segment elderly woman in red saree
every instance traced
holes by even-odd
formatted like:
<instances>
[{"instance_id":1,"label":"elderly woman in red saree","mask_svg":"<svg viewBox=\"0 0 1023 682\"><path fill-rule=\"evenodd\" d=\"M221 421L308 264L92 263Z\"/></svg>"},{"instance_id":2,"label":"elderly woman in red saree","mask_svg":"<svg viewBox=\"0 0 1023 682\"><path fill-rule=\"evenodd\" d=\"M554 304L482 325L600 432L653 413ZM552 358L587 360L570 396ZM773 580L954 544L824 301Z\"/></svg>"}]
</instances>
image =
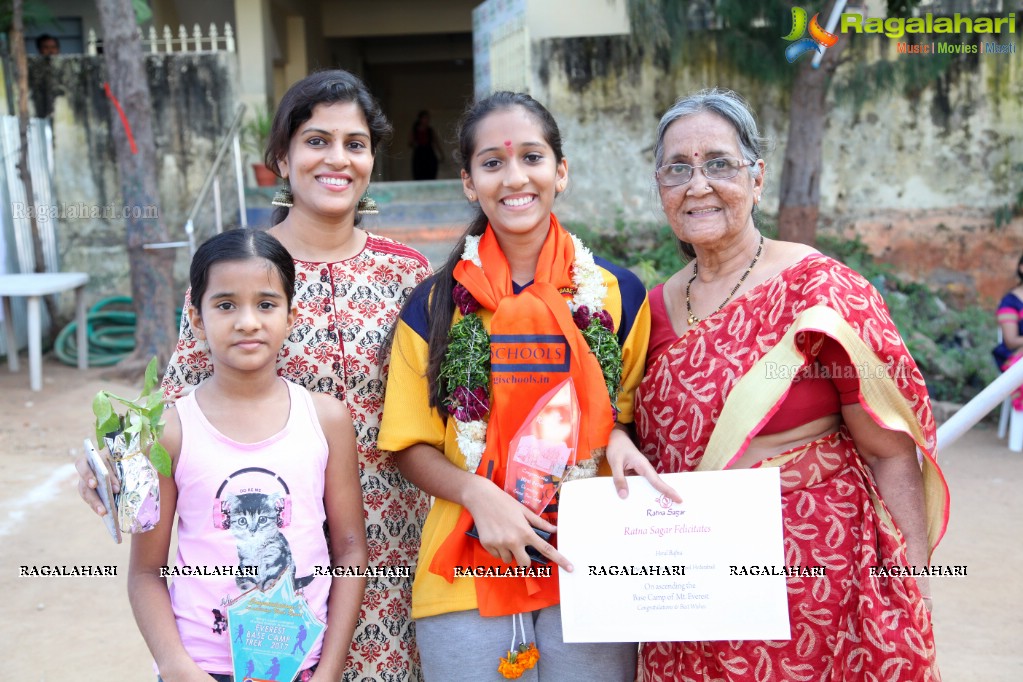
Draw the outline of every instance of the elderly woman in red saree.
<instances>
[{"instance_id":1,"label":"elderly woman in red saree","mask_svg":"<svg viewBox=\"0 0 1023 682\"><path fill-rule=\"evenodd\" d=\"M923 378L904 345L879 293L856 272L804 245L764 239L753 219L765 186L765 164L755 120L746 103L732 92L704 91L678 101L661 119L655 151L658 186L663 207L689 263L649 295L653 320L646 375L637 393L636 426L642 456L625 451L611 462L620 494L628 494L623 473L664 473L780 466L785 560L788 566L824 566L824 576L787 578L791 639L779 641L649 642L642 647L642 679L656 681L889 680L895 682L938 680L926 577L900 575L925 566L947 523L948 490L934 459L935 427Z\"/></svg>"}]
</instances>

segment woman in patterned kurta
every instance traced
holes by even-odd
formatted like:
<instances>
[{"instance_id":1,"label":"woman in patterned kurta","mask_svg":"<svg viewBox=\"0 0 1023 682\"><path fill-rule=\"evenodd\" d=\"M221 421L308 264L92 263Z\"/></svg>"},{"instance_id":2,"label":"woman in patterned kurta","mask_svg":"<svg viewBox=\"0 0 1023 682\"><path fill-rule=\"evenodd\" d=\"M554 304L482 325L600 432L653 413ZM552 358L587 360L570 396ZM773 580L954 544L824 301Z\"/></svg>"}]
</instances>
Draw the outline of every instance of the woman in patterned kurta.
<instances>
[{"instance_id":1,"label":"woman in patterned kurta","mask_svg":"<svg viewBox=\"0 0 1023 682\"><path fill-rule=\"evenodd\" d=\"M413 622L410 616L411 582L430 499L399 474L390 455L377 449L386 368L379 352L408 294L431 273L427 261L416 250L356 228L358 201L368 187L377 145L390 133L390 125L361 81L344 71L323 71L296 83L285 95L275 115L265 164L291 183L291 209L275 212L271 233L289 250L296 263L296 321L278 359L278 373L308 389L332 395L348 404L355 425L363 490L370 566L408 567L409 577L370 578L343 677L344 682L417 682L421 676ZM197 386L214 371L205 343L194 338L185 315L179 340L162 384L168 396L175 397ZM96 508L87 462L78 464L82 479L79 488L84 499Z\"/></svg>"},{"instance_id":2,"label":"woman in patterned kurta","mask_svg":"<svg viewBox=\"0 0 1023 682\"><path fill-rule=\"evenodd\" d=\"M934 460L935 432L924 380L902 342L879 294L859 274L803 245L765 240L751 216L765 184L757 126L745 103L731 92L709 91L679 101L662 119L655 153L661 201L674 231L692 262L650 293L652 324L647 373L636 395L636 427L641 449L660 473L774 466L780 469L785 564L825 569L822 575L786 577L791 639L771 641L650 642L642 647L642 680L649 682L734 682L788 680L828 682L935 682L939 679L929 612L927 578L904 575L906 568L924 567L947 522L948 491ZM639 456L630 462L611 462L613 469L649 472L649 463Z\"/></svg>"}]
</instances>

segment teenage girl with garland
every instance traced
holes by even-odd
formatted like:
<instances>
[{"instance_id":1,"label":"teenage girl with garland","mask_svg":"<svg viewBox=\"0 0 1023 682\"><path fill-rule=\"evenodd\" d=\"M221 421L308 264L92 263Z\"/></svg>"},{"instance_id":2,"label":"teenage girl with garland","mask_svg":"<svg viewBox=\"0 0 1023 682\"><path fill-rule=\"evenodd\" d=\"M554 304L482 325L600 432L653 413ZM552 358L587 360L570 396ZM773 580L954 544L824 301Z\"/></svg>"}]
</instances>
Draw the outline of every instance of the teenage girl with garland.
<instances>
[{"instance_id":1,"label":"teenage girl with garland","mask_svg":"<svg viewBox=\"0 0 1023 682\"><path fill-rule=\"evenodd\" d=\"M318 576L317 567L367 567L367 551L353 421L344 404L327 395L315 394L278 376L276 358L294 319L295 268L291 255L274 237L258 230L234 230L209 239L195 253L190 272L192 305L187 312L196 337L206 340L218 370L193 392L181 397L168 412L161 442L172 456L172 478L160 477L161 519L155 530L132 537L127 589L134 615L164 682L232 680L231 641L237 635L213 618L226 612L227 605L250 589L269 589L278 580L294 580L314 614L328 626L320 639L301 643L311 654L298 680L339 680L358 617L366 578ZM223 566L255 568L256 577L178 575L169 587L159 570L167 564L174 514L178 513L176 567ZM323 531L324 521L330 526L329 548Z\"/></svg>"},{"instance_id":2,"label":"teenage girl with garland","mask_svg":"<svg viewBox=\"0 0 1023 682\"><path fill-rule=\"evenodd\" d=\"M396 452L398 468L408 480L436 498L425 525L411 603L426 679L492 681L521 674L523 680L633 680L637 645L628 643L566 644L562 640L557 569L548 577L455 577L456 567L530 567L529 547L569 571L569 559L533 531L555 532L556 500L538 515L504 491L509 444L538 400L567 377L573 380L581 408L576 476L594 476L607 448L634 448L624 427L632 421L632 395L642 376L650 322L645 290L633 273L595 257L579 240L565 231L551 212L555 197L567 187L568 169L556 121L542 105L523 93L498 92L467 109L458 132L464 191L478 213L444 268L413 292L395 329L379 447ZM509 367L502 359L529 355L531 366ZM500 349L490 347L497 335L506 335ZM474 525L479 539L467 535Z\"/></svg>"}]
</instances>

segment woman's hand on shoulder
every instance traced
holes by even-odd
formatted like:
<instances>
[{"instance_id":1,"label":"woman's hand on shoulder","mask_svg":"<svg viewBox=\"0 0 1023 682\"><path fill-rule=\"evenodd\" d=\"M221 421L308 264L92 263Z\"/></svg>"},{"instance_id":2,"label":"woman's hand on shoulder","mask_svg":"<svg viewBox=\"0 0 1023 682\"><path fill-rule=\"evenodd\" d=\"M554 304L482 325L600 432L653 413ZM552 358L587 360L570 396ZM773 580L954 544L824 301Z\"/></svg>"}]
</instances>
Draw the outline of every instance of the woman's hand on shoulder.
<instances>
[{"instance_id":1,"label":"woman's hand on shoulder","mask_svg":"<svg viewBox=\"0 0 1023 682\"><path fill-rule=\"evenodd\" d=\"M669 485L658 475L649 459L638 450L625 427L617 424L611 433L606 453L607 460L610 466L615 487L620 498L624 499L628 497L628 484L626 478L627 474L642 475L657 491L667 496L675 502L682 502L681 497L677 491Z\"/></svg>"}]
</instances>

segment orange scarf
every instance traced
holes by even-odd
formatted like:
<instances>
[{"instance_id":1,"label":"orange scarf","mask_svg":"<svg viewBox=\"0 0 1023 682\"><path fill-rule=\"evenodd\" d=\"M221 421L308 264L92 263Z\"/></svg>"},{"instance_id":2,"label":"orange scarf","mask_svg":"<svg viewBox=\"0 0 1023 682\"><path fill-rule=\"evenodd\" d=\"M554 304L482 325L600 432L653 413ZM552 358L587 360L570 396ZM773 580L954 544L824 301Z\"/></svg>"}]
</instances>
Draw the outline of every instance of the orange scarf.
<instances>
[{"instance_id":1,"label":"orange scarf","mask_svg":"<svg viewBox=\"0 0 1023 682\"><path fill-rule=\"evenodd\" d=\"M454 279L463 285L483 307L493 312L490 328L491 342L491 408L485 449L477 472L504 488L507 455L511 441L536 403L549 390L568 377L573 377L581 408L577 461L588 459L592 450L606 446L615 421L600 365L576 325L562 291L574 291L570 270L575 258L574 242L552 213L551 225L539 256L533 282L518 294L514 294L510 267L490 225L479 242L480 267L463 259L454 268ZM530 611L559 603L558 574L554 569L550 578L475 578L478 608L482 616L498 616ZM477 540L464 534L474 525L470 513L464 509L454 529L436 553L429 569L452 583L454 566L505 568L507 564L489 554ZM557 512L544 514L544 518L553 522Z\"/></svg>"}]
</instances>

